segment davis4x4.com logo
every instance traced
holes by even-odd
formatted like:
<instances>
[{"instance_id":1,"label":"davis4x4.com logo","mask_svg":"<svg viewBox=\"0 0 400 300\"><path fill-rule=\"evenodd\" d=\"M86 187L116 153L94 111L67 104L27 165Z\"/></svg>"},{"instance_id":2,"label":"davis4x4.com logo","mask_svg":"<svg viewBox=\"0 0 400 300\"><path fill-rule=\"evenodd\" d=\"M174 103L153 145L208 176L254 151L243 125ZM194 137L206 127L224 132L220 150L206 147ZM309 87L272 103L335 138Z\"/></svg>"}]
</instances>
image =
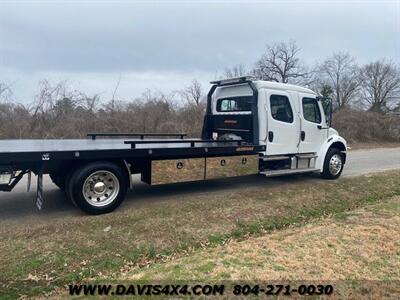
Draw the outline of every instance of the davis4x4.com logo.
<instances>
[{"instance_id":1,"label":"davis4x4.com logo","mask_svg":"<svg viewBox=\"0 0 400 300\"><path fill-rule=\"evenodd\" d=\"M143 285L125 285L119 284L114 286L112 285L69 285L69 295L101 295L108 296L112 295L123 296L142 296L163 295L167 296L190 295L209 295L220 296L224 294L225 289L225 285L202 285L198 284L193 286L189 285L176 285L172 284L162 285L153 284Z\"/></svg>"}]
</instances>

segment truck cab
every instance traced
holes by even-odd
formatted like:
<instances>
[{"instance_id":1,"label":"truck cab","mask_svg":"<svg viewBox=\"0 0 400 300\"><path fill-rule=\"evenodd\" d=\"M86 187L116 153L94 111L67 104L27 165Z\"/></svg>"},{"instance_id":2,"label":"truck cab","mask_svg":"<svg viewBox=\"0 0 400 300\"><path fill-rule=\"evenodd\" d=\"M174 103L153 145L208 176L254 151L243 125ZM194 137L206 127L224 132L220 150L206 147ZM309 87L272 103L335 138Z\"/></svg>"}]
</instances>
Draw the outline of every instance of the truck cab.
<instances>
[{"instance_id":1,"label":"truck cab","mask_svg":"<svg viewBox=\"0 0 400 300\"><path fill-rule=\"evenodd\" d=\"M329 116L325 114L321 98L312 90L299 86L274 82L257 80L248 76L210 82L213 84L208 95L207 112L205 117L202 135L202 139L231 140L243 140L252 144L266 145L266 149L260 158L260 173L269 176L275 176L293 173L320 172L323 178L334 179L340 176L346 160L346 142L330 124Z\"/></svg>"}]
</instances>

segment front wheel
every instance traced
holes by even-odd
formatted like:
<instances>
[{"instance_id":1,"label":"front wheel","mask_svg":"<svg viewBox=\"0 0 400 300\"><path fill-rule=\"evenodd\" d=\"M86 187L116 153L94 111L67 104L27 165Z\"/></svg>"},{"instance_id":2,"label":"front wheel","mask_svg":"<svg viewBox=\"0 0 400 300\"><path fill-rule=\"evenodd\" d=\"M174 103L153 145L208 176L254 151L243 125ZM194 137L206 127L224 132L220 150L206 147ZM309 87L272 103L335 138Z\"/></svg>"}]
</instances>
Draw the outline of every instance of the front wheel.
<instances>
[{"instance_id":1,"label":"front wheel","mask_svg":"<svg viewBox=\"0 0 400 300\"><path fill-rule=\"evenodd\" d=\"M85 212L91 214L98 214L107 213L113 211L121 204L125 197L127 191L128 183L127 176L119 166L115 164L107 162L94 162L79 168L71 175L68 186L68 192L69 196L78 207Z\"/></svg>"},{"instance_id":2,"label":"front wheel","mask_svg":"<svg viewBox=\"0 0 400 300\"><path fill-rule=\"evenodd\" d=\"M323 172L321 174L322 178L327 179L334 179L338 178L341 174L343 170L344 164L344 159L343 155L339 150L335 148L330 148L332 149L329 149L326 155L323 168Z\"/></svg>"}]
</instances>

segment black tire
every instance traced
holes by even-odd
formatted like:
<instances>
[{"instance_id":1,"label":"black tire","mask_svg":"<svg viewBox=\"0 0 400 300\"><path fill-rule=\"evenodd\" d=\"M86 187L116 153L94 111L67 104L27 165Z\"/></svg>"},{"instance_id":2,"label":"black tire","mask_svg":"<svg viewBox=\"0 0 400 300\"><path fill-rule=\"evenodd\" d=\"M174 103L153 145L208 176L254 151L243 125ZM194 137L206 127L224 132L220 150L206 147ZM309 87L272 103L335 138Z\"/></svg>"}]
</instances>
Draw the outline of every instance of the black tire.
<instances>
[{"instance_id":1,"label":"black tire","mask_svg":"<svg viewBox=\"0 0 400 300\"><path fill-rule=\"evenodd\" d=\"M50 177L52 181L60 190L65 191L65 176L57 174L49 174Z\"/></svg>"},{"instance_id":2,"label":"black tire","mask_svg":"<svg viewBox=\"0 0 400 300\"><path fill-rule=\"evenodd\" d=\"M321 177L325 179L337 179L341 174L343 170L344 164L344 157L340 150L339 150L335 148L330 148L327 153L324 162L323 168L323 172L321 173ZM335 169L334 165L331 169L329 164L336 164L337 162L338 161L331 162L331 160L335 157L336 159L340 159L340 166L337 164Z\"/></svg>"},{"instance_id":3,"label":"black tire","mask_svg":"<svg viewBox=\"0 0 400 300\"><path fill-rule=\"evenodd\" d=\"M83 211L89 214L101 214L108 213L116 209L121 204L125 197L128 186L128 179L125 172L118 165L108 162L93 162L79 168L72 173L68 181L67 195L74 204ZM98 182L102 188L101 194L97 194L96 187ZM112 182L113 186L107 186L108 182ZM105 200L99 200L101 196ZM101 180L98 178L104 178Z\"/></svg>"}]
</instances>

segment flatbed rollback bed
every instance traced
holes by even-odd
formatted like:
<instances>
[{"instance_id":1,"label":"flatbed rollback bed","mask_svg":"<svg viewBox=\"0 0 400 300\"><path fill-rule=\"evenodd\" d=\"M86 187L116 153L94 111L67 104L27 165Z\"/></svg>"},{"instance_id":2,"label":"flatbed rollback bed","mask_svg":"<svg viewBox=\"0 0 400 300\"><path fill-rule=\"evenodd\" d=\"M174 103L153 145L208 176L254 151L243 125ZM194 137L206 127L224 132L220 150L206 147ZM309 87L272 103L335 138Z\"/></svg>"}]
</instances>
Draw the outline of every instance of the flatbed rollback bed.
<instances>
[{"instance_id":1,"label":"flatbed rollback bed","mask_svg":"<svg viewBox=\"0 0 400 300\"><path fill-rule=\"evenodd\" d=\"M132 174L140 173L144 182L155 185L176 182L215 178L210 176L206 178L206 161L218 156L223 162L233 156L243 160L242 165L246 165L248 156L258 155L265 147L261 145L252 145L238 141L219 141L184 138L185 134L88 134L89 139L63 140L6 140L0 141L0 171L3 175L3 181L0 185L0 191L11 191L25 174L32 172L38 176L38 190L36 204L40 210L43 202L42 179L43 174L49 174L55 184L66 191L67 195L75 204L88 213L105 213L103 205L98 209L87 206L74 197L73 174L85 167L89 166L107 171L113 165L125 179L119 182L119 189L125 191L132 183L130 178ZM96 201L100 202L103 199L97 200L96 195L101 195L105 186L98 185L98 192L92 193ZM244 168L236 171L234 175L247 175L249 171ZM140 139L121 139L130 136L140 136ZM166 139L167 136L180 136L180 139ZM146 139L157 136L165 137L161 139ZM257 173L258 167L254 170L254 161L252 173ZM11 174L11 178L5 178L5 174ZM93 190L96 183L92 182Z\"/></svg>"},{"instance_id":2,"label":"flatbed rollback bed","mask_svg":"<svg viewBox=\"0 0 400 300\"><path fill-rule=\"evenodd\" d=\"M37 175L37 187L36 206L41 210L43 203L43 175L48 174L54 183L66 193L67 198L82 210L91 214L107 213L117 208L124 199L128 188L132 188L132 174L141 174L142 181L152 185L257 174L268 176L276 176L295 173L320 172L323 178L334 179L340 176L346 159L346 142L330 125L323 111L321 101L315 93L307 89L289 85L258 81L246 76L213 82L207 98L207 107L201 139L192 139L181 133L89 133L87 139L61 140L0 140L0 191L10 192L27 173L29 190L32 172Z\"/></svg>"}]
</instances>

